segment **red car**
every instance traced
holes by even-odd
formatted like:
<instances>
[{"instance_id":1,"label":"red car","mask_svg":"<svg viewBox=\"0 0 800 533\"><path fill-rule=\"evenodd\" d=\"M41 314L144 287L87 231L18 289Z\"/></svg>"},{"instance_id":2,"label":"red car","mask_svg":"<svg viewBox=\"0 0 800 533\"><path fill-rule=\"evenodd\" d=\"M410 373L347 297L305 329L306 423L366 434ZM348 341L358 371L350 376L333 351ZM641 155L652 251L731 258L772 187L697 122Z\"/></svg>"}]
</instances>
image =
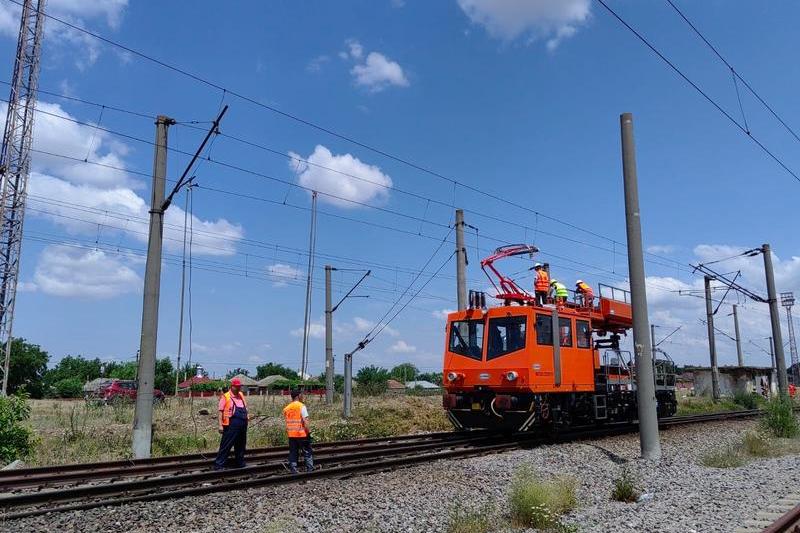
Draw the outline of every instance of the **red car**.
<instances>
[{"instance_id":1,"label":"red car","mask_svg":"<svg viewBox=\"0 0 800 533\"><path fill-rule=\"evenodd\" d=\"M137 382L130 380L115 380L103 389L100 394L103 402L110 403L130 401L134 401L137 396ZM164 401L165 394L158 389L154 389L153 394L153 399L154 403L158 403Z\"/></svg>"}]
</instances>

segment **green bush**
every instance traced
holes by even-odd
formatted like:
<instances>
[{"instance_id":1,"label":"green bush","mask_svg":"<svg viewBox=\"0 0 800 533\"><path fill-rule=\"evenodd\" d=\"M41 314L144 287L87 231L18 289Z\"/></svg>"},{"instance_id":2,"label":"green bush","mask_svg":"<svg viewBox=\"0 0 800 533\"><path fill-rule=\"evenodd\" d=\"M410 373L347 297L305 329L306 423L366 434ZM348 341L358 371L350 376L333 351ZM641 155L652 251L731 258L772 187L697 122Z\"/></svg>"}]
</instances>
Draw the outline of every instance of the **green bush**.
<instances>
[{"instance_id":1,"label":"green bush","mask_svg":"<svg viewBox=\"0 0 800 533\"><path fill-rule=\"evenodd\" d=\"M736 392L733 397L733 402L738 405L746 409L758 409L764 400L762 396L758 394L750 392Z\"/></svg>"},{"instance_id":2,"label":"green bush","mask_svg":"<svg viewBox=\"0 0 800 533\"><path fill-rule=\"evenodd\" d=\"M544 529L561 529L560 516L570 510L574 509L577 503L575 494L576 488L576 481L571 478L557 478L547 481L540 479L530 467L524 467L516 474L510 486L509 503L510 514L514 525Z\"/></svg>"},{"instance_id":3,"label":"green bush","mask_svg":"<svg viewBox=\"0 0 800 533\"><path fill-rule=\"evenodd\" d=\"M768 436L760 432L752 431L747 431L743 437L742 446L745 452L749 455L755 457L767 457L773 455L773 446Z\"/></svg>"},{"instance_id":4,"label":"green bush","mask_svg":"<svg viewBox=\"0 0 800 533\"><path fill-rule=\"evenodd\" d=\"M765 415L762 421L763 428L774 437L785 438L792 438L800 435L800 427L793 411L793 403L788 396L783 395L774 398L765 404Z\"/></svg>"},{"instance_id":5,"label":"green bush","mask_svg":"<svg viewBox=\"0 0 800 533\"><path fill-rule=\"evenodd\" d=\"M639 492L636 486L634 478L627 469L623 469L621 477L614 480L614 487L611 496L612 500L629 503L635 502L639 496Z\"/></svg>"},{"instance_id":6,"label":"green bush","mask_svg":"<svg viewBox=\"0 0 800 533\"><path fill-rule=\"evenodd\" d=\"M83 383L81 379L77 378L68 378L57 381L54 385L55 396L61 398L78 398L82 396L83 392Z\"/></svg>"},{"instance_id":7,"label":"green bush","mask_svg":"<svg viewBox=\"0 0 800 533\"><path fill-rule=\"evenodd\" d=\"M458 504L451 508L446 533L488 533L491 529L491 518L493 514L494 510L490 507L482 509L468 509Z\"/></svg>"},{"instance_id":8,"label":"green bush","mask_svg":"<svg viewBox=\"0 0 800 533\"><path fill-rule=\"evenodd\" d=\"M14 395L6 397L0 397L0 461L7 463L28 457L33 450L34 442L32 431L21 423L30 417L31 409L26 397L22 395Z\"/></svg>"},{"instance_id":9,"label":"green bush","mask_svg":"<svg viewBox=\"0 0 800 533\"><path fill-rule=\"evenodd\" d=\"M225 390L228 388L228 383L223 380L216 380L200 383L196 383L191 385L190 390L194 392L213 392Z\"/></svg>"}]
</instances>

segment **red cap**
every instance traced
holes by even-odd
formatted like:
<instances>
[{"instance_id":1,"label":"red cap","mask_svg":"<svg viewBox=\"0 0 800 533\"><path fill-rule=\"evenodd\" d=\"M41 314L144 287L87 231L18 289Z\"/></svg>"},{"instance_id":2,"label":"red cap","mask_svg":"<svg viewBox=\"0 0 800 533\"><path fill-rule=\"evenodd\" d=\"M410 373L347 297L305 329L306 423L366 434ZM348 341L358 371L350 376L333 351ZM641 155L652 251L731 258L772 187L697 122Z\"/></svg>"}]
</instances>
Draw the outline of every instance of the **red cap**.
<instances>
[{"instance_id":1,"label":"red cap","mask_svg":"<svg viewBox=\"0 0 800 533\"><path fill-rule=\"evenodd\" d=\"M241 383L240 379L236 378L233 378L230 383L232 387L233 386L241 386Z\"/></svg>"}]
</instances>

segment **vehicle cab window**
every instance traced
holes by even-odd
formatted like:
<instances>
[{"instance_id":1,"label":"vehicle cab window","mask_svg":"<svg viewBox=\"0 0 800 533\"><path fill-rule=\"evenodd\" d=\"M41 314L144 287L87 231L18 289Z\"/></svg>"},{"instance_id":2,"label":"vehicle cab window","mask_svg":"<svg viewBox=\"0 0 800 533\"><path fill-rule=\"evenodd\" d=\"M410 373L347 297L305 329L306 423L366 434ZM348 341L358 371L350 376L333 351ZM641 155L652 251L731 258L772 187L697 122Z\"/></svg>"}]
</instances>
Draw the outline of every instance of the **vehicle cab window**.
<instances>
[{"instance_id":1,"label":"vehicle cab window","mask_svg":"<svg viewBox=\"0 0 800 533\"><path fill-rule=\"evenodd\" d=\"M567 318L559 318L559 332L560 346L565 347L573 347L572 332L572 324L571 319Z\"/></svg>"},{"instance_id":2,"label":"vehicle cab window","mask_svg":"<svg viewBox=\"0 0 800 533\"><path fill-rule=\"evenodd\" d=\"M450 326L449 351L463 356L478 360L482 360L482 353L484 330L484 324L483 320L465 320L463 321L453 321Z\"/></svg>"},{"instance_id":3,"label":"vehicle cab window","mask_svg":"<svg viewBox=\"0 0 800 533\"><path fill-rule=\"evenodd\" d=\"M537 314L535 328L536 330L537 344L542 345L553 345L552 328L553 317L549 315Z\"/></svg>"},{"instance_id":4,"label":"vehicle cab window","mask_svg":"<svg viewBox=\"0 0 800 533\"><path fill-rule=\"evenodd\" d=\"M581 320L576 320L576 330L577 348L591 348L591 330L589 322Z\"/></svg>"},{"instance_id":5,"label":"vehicle cab window","mask_svg":"<svg viewBox=\"0 0 800 533\"><path fill-rule=\"evenodd\" d=\"M526 340L526 334L527 316L510 316L508 317L494 318L489 320L489 331L488 335L489 342L487 350L487 361L512 352L520 350L525 348Z\"/></svg>"}]
</instances>

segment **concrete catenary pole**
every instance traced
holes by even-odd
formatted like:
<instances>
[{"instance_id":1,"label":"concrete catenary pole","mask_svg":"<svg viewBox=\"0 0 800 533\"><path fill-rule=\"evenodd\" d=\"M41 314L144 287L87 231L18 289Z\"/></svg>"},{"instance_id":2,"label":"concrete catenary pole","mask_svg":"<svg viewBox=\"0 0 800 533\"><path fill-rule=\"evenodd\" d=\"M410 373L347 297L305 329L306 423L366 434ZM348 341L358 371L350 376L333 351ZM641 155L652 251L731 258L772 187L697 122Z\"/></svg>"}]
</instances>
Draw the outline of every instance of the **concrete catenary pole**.
<instances>
[{"instance_id":1,"label":"concrete catenary pole","mask_svg":"<svg viewBox=\"0 0 800 533\"><path fill-rule=\"evenodd\" d=\"M183 249L182 264L180 298L179 326L176 363L175 388L174 394L177 399L180 380L180 368L182 352L184 315L185 303L186 269L186 255L187 235L189 206L191 191L191 185L186 190L186 195L184 215Z\"/></svg>"},{"instance_id":2,"label":"concrete catenary pole","mask_svg":"<svg viewBox=\"0 0 800 533\"><path fill-rule=\"evenodd\" d=\"M737 354L738 364L739 368L744 366L744 360L742 348L741 343L741 338L738 318L737 305L733 303L733 315Z\"/></svg>"},{"instance_id":3,"label":"concrete catenary pole","mask_svg":"<svg viewBox=\"0 0 800 533\"><path fill-rule=\"evenodd\" d=\"M625 113L620 116L623 172L629 272L632 302L633 322L633 339L635 351L636 381L641 454L644 459L656 460L660 458L660 448L653 364L653 355L648 337L649 332L647 310L647 301L642 244L637 175L633 126L633 117L631 113Z\"/></svg>"},{"instance_id":4,"label":"concrete catenary pole","mask_svg":"<svg viewBox=\"0 0 800 533\"><path fill-rule=\"evenodd\" d=\"M462 209L456 209L455 215L456 247L457 291L457 303L459 312L467 308L466 264L466 249L464 243L464 214Z\"/></svg>"},{"instance_id":5,"label":"concrete catenary pole","mask_svg":"<svg viewBox=\"0 0 800 533\"><path fill-rule=\"evenodd\" d=\"M705 298L707 317L708 338L712 387L712 397L715 401L720 399L719 382L716 351L713 310L711 295L711 276L704 276L705 294Z\"/></svg>"},{"instance_id":6,"label":"concrete catenary pole","mask_svg":"<svg viewBox=\"0 0 800 533\"><path fill-rule=\"evenodd\" d=\"M650 326L651 337L650 335L651 343L651 350L654 358L655 358L656 350L656 346L655 329L656 325L652 324Z\"/></svg>"},{"instance_id":7,"label":"concrete catenary pole","mask_svg":"<svg viewBox=\"0 0 800 533\"><path fill-rule=\"evenodd\" d=\"M154 380L156 356L159 300L162 255L163 222L167 160L167 129L175 121L165 116L158 116L156 122L156 130L148 247L145 272L141 334L137 376L138 382L133 428L132 447L134 458L149 458L151 453L153 401Z\"/></svg>"},{"instance_id":8,"label":"concrete catenary pole","mask_svg":"<svg viewBox=\"0 0 800 533\"><path fill-rule=\"evenodd\" d=\"M333 269L331 265L325 265L325 362L326 384L326 404L330 405L333 403L334 389L334 368L333 349L332 298L331 275Z\"/></svg>"},{"instance_id":9,"label":"concrete catenary pole","mask_svg":"<svg viewBox=\"0 0 800 533\"><path fill-rule=\"evenodd\" d=\"M770 245L763 243L762 248L764 259L765 272L771 323L774 352L777 373L779 394L782 396L787 394L788 390L788 386L780 320L774 277Z\"/></svg>"},{"instance_id":10,"label":"concrete catenary pole","mask_svg":"<svg viewBox=\"0 0 800 533\"><path fill-rule=\"evenodd\" d=\"M344 418L349 418L351 415L352 399L352 359L353 355L351 351L345 354L344 361L344 381L345 379L344 387L343 410L343 414Z\"/></svg>"}]
</instances>

